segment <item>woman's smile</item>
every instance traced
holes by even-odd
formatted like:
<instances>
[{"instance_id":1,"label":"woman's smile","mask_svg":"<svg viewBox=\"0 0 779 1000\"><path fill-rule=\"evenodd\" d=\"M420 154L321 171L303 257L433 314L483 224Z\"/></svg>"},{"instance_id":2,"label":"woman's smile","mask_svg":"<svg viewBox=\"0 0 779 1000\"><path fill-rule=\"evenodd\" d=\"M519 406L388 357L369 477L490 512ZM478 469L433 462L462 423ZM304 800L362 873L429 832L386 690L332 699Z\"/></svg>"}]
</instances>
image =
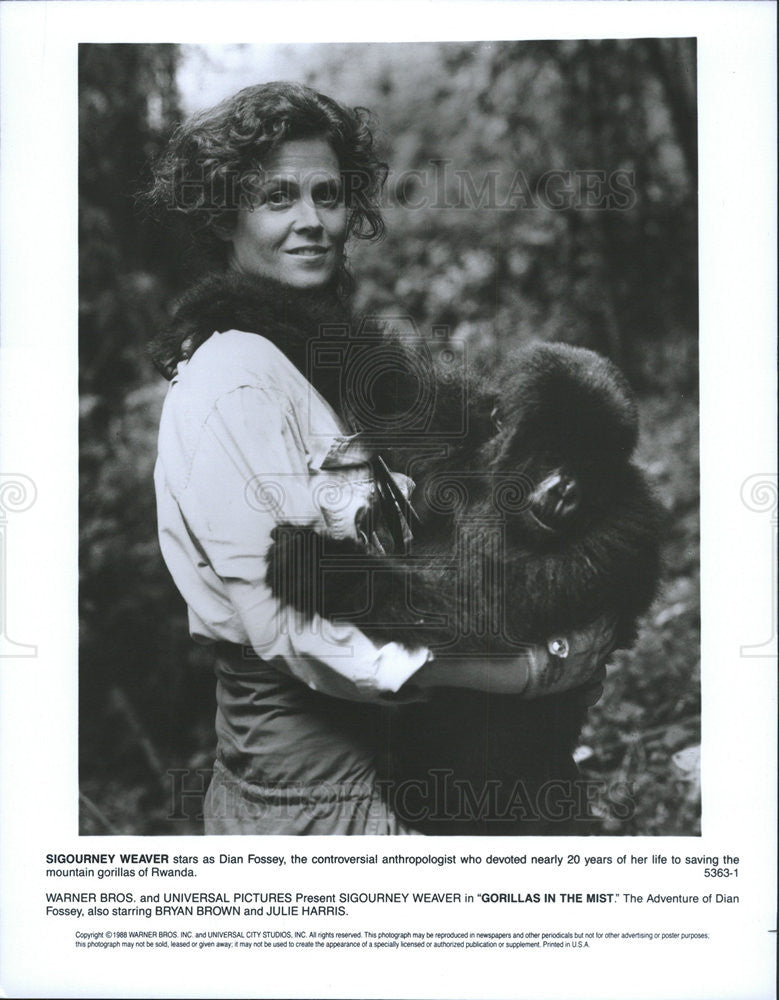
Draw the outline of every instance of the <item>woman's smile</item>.
<instances>
[{"instance_id":1,"label":"woman's smile","mask_svg":"<svg viewBox=\"0 0 779 1000\"><path fill-rule=\"evenodd\" d=\"M320 259L328 253L330 248L323 246L305 246L286 250L285 252L293 255L311 258L315 258Z\"/></svg>"},{"instance_id":2,"label":"woman's smile","mask_svg":"<svg viewBox=\"0 0 779 1000\"><path fill-rule=\"evenodd\" d=\"M291 287L314 288L325 286L336 275L341 263L347 228L347 217L339 161L331 145L322 137L288 140L264 159L250 206L240 207L231 240L233 248L231 264L235 269L272 278Z\"/></svg>"}]
</instances>

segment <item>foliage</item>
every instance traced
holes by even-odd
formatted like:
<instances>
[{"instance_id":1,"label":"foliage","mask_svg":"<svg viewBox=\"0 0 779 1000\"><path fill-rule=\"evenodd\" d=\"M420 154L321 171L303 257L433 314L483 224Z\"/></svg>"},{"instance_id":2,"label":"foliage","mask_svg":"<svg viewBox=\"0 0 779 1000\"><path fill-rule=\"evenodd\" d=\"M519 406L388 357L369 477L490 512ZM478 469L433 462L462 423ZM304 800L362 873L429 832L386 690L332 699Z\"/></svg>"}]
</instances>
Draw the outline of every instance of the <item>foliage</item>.
<instances>
[{"instance_id":1,"label":"foliage","mask_svg":"<svg viewBox=\"0 0 779 1000\"><path fill-rule=\"evenodd\" d=\"M310 82L344 99L365 103L376 112L392 171L388 187L388 239L380 248L357 250L353 266L359 275L361 307L412 315L424 331L434 324L450 327L453 337L477 344L538 337L580 343L610 355L640 384L692 387L697 383L697 240L694 42L688 39L590 42L393 46L339 46L323 55L324 67L310 72ZM656 372L656 354L669 350L677 356L673 371Z\"/></svg>"},{"instance_id":2,"label":"foliage","mask_svg":"<svg viewBox=\"0 0 779 1000\"><path fill-rule=\"evenodd\" d=\"M661 592L643 625L634 649L617 653L609 670L602 700L592 709L581 742L592 752L580 764L585 775L614 787L627 782L635 808L624 820L604 809L601 820L604 834L682 835L699 832L699 786L674 764L674 755L700 742L700 604L697 454L697 409L684 397L653 396L641 401L642 434L638 453L670 515L663 552L665 569Z\"/></svg>"},{"instance_id":3,"label":"foliage","mask_svg":"<svg viewBox=\"0 0 779 1000\"><path fill-rule=\"evenodd\" d=\"M171 247L153 235L136 209L135 196L142 186L148 162L161 148L178 112L175 79L177 52L173 45L81 45L79 54L80 146L80 478L80 749L84 791L96 781L149 784L150 746L158 744L158 756L165 758L190 725L189 710L196 693L204 691L185 670L192 658L180 600L162 565L155 535L155 511L151 480L162 388L145 360L145 344L163 319L177 272ZM128 721L138 716L151 736L143 739Z\"/></svg>"},{"instance_id":4,"label":"foliage","mask_svg":"<svg viewBox=\"0 0 779 1000\"><path fill-rule=\"evenodd\" d=\"M147 374L143 361L146 342L159 321L175 270L176 254L144 222L134 201L144 183L150 161L159 151L177 116L175 81L177 47L169 45L86 45L79 48L79 286L80 304L79 331L81 392L102 402L120 394Z\"/></svg>"},{"instance_id":5,"label":"foliage","mask_svg":"<svg viewBox=\"0 0 779 1000\"><path fill-rule=\"evenodd\" d=\"M696 197L694 41L648 40L629 41L329 46L308 47L299 78L348 103L369 105L376 113L390 173L386 202L388 237L381 245L354 244L357 312L411 316L425 335L436 325L470 352L496 365L518 339L564 339L598 349L619 361L641 393L643 428L641 457L670 512L664 587L633 651L618 655L582 738L582 767L593 779L632 782L636 809L626 820L603 811L603 833L681 834L695 832L698 812L696 788L672 763L673 754L698 740L698 571ZM171 770L190 770L190 788L213 760L213 690L207 659L187 637L185 609L161 562L156 539L152 476L159 411L165 387L145 362L145 343L162 321L187 277L171 237L149 228L133 201L147 165L178 116L177 46L85 45L80 48L81 540L81 649L80 724L83 833L188 833L198 831L194 796L181 818L171 819ZM613 196L615 171L628 172L631 199L599 208L587 203L586 176L605 177L603 193ZM564 171L554 183L545 179L550 169Z\"/></svg>"}]
</instances>

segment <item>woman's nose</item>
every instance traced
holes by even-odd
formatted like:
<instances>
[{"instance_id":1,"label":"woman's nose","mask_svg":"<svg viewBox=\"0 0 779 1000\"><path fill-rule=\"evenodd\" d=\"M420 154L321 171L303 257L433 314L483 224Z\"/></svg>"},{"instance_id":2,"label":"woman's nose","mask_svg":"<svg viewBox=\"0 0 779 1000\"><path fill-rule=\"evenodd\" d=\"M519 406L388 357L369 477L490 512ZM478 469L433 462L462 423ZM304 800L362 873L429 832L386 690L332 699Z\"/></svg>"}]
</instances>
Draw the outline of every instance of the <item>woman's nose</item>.
<instances>
[{"instance_id":1,"label":"woman's nose","mask_svg":"<svg viewBox=\"0 0 779 1000\"><path fill-rule=\"evenodd\" d=\"M322 224L317 207L312 199L304 197L298 200L294 220L294 225L295 229L299 230L322 229Z\"/></svg>"}]
</instances>

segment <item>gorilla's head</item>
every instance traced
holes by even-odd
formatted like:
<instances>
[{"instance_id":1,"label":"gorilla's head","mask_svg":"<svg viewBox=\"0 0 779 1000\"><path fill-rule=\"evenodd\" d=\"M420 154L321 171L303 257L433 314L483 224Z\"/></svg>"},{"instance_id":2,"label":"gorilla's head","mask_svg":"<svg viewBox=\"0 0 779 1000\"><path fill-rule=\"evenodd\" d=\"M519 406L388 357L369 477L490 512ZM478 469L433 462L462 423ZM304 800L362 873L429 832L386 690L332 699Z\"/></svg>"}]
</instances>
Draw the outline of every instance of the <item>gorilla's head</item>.
<instances>
[{"instance_id":1,"label":"gorilla's head","mask_svg":"<svg viewBox=\"0 0 779 1000\"><path fill-rule=\"evenodd\" d=\"M635 476L629 461L636 445L638 430L637 410L630 389L616 366L589 350L557 344L552 347L540 343L518 353L511 367L512 375L501 388L494 416L498 430L485 449L486 466L493 472L514 474L521 484L525 500L515 521L515 529L552 543L557 539L569 539L609 516Z\"/></svg>"}]
</instances>

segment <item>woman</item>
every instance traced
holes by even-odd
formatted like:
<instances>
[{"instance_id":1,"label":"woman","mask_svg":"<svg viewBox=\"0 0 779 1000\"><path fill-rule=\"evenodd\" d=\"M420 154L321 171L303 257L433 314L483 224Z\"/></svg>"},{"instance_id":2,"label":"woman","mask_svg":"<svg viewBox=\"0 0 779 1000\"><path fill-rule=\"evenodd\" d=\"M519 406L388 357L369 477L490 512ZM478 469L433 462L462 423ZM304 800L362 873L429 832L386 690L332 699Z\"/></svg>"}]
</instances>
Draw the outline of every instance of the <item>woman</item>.
<instances>
[{"instance_id":1,"label":"woman","mask_svg":"<svg viewBox=\"0 0 779 1000\"><path fill-rule=\"evenodd\" d=\"M407 649L393 643L377 648L357 628L304 617L276 601L265 581L265 558L276 523L289 521L352 534L371 494L370 452L344 422L338 366L315 364L311 350L325 332L348 324L346 239L378 238L384 229L377 203L387 168L376 157L365 117L300 84L273 83L249 88L190 121L177 132L157 169L152 201L174 210L215 263L212 272L184 297L169 333L157 345L157 361L172 381L162 416L155 479L162 553L189 610L190 630L194 640L213 644L216 656L218 757L205 808L207 833L398 834L409 832L382 797L376 770L376 712L381 705L424 697L427 690L446 685L535 696L570 689L592 680L609 650L611 637L606 626L569 637L570 655L561 661L539 646L513 661L437 662L427 648ZM398 475L398 487L408 493L411 483Z\"/></svg>"}]
</instances>

